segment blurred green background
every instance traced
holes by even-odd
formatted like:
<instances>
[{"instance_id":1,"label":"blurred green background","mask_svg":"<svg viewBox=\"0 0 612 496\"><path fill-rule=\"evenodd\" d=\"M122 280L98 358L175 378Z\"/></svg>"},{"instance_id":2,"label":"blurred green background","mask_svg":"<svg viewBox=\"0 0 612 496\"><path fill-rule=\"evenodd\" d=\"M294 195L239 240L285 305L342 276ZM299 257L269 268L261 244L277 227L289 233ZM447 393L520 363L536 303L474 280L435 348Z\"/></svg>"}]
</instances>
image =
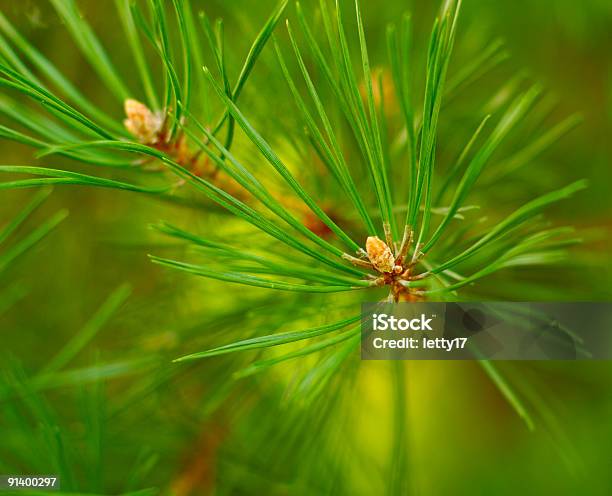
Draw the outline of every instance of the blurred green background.
<instances>
[{"instance_id":1,"label":"blurred green background","mask_svg":"<svg viewBox=\"0 0 612 496\"><path fill-rule=\"evenodd\" d=\"M8 385L14 383L21 367L26 378L34 375L87 322L114 289L127 282L133 293L75 361L74 368L108 363L125 365L101 384L84 380L42 389L41 400L51 406L74 472L74 488L92 494L117 494L155 485L164 494L377 494L387 487L393 449L393 395L388 364L354 363L350 375L335 380L316 405L300 405L285 398L290 373L284 370L236 383L230 376L248 357L217 358L188 367L170 363L172 358L240 337L242 319L248 318L256 328L283 327L285 315L274 311L279 304L296 306L292 329L309 320L303 309L321 303L316 297L292 297L189 278L150 264L145 254L181 251L146 228L161 219L249 244L249 232L216 214L178 207L128 193L59 186L24 226L26 232L62 207L71 213L61 225L1 277L0 286L18 284L28 293L0 318L0 336ZM431 363L406 364L407 458L398 468L415 494L611 494L612 368L609 363L500 363L531 403L540 405L537 428L530 432L476 363ZM552 217L577 227L588 241L575 252L576 264L542 271L537 277L556 283L568 300L609 300L612 293L612 205L610 184L612 180L612 3L605 0L504 1L469 0L463 5L453 70L490 40L502 37L511 55L509 61L454 102L445 135L464 141L474 126L461 118L481 91L491 92L511 75L524 68L531 80L541 81L556 105L548 118L552 123L577 111L584 117L582 124L500 187L524 192L526 198L585 176L591 182L587 192L555 208ZM83 60L52 8L44 2L0 0L0 10L84 92L121 118L122 112ZM57 449L37 415L47 407L37 406L0 414L0 469L17 469L23 473L54 472ZM224 18L231 45L228 67L235 67L276 2L268 0L193 1L195 7ZM423 52L437 6L434 2L363 1L368 39L376 65L384 65L384 27L406 10L413 11L417 52ZM127 78L130 73L112 2L80 1L80 7ZM283 83L276 77L274 55L267 48L244 94L243 106L258 109L259 88L284 88L274 105L280 121L290 108ZM0 226L6 222L32 197L32 191L0 192ZM31 149L3 140L0 144L2 164L35 164ZM522 280L501 274L483 282L480 292L493 299ZM59 156L40 160L58 168L67 167ZM529 296L546 298L546 293L529 292ZM316 2L308 0L302 6L313 9ZM278 39L286 39L281 25Z\"/></svg>"}]
</instances>

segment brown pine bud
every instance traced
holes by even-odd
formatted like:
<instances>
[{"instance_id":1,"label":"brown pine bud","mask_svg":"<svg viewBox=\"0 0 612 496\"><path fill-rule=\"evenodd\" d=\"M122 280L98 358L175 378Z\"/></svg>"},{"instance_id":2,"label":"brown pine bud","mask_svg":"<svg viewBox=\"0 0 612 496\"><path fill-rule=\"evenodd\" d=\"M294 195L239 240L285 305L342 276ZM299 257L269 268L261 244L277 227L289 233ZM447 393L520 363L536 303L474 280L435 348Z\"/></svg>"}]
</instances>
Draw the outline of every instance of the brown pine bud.
<instances>
[{"instance_id":1,"label":"brown pine bud","mask_svg":"<svg viewBox=\"0 0 612 496\"><path fill-rule=\"evenodd\" d=\"M388 273L392 272L395 264L395 260L391 250L387 244L376 236L367 237L366 244L366 251L369 259L375 269L380 272L384 273Z\"/></svg>"},{"instance_id":2,"label":"brown pine bud","mask_svg":"<svg viewBox=\"0 0 612 496\"><path fill-rule=\"evenodd\" d=\"M163 117L158 113L154 113L145 105L133 99L127 99L124 104L125 112L127 117L124 121L124 125L129 132L143 144L153 144L157 142L163 125Z\"/></svg>"}]
</instances>

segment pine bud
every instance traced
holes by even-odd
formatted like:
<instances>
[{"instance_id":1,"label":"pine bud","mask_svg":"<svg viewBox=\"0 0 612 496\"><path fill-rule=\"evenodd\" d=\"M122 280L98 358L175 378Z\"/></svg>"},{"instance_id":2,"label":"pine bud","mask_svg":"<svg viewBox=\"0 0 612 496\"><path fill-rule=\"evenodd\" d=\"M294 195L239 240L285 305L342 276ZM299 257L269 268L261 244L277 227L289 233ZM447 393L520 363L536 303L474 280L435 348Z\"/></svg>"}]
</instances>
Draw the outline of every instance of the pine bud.
<instances>
[{"instance_id":1,"label":"pine bud","mask_svg":"<svg viewBox=\"0 0 612 496\"><path fill-rule=\"evenodd\" d=\"M125 112L127 117L124 121L124 125L129 132L143 144L153 144L157 142L159 138L159 134L163 125L163 118L157 113L152 112L147 106L133 99L127 99L124 104Z\"/></svg>"},{"instance_id":2,"label":"pine bud","mask_svg":"<svg viewBox=\"0 0 612 496\"><path fill-rule=\"evenodd\" d=\"M395 264L395 260L391 250L387 244L376 236L367 237L366 244L366 250L368 257L374 268L380 272L387 273L392 272Z\"/></svg>"}]
</instances>

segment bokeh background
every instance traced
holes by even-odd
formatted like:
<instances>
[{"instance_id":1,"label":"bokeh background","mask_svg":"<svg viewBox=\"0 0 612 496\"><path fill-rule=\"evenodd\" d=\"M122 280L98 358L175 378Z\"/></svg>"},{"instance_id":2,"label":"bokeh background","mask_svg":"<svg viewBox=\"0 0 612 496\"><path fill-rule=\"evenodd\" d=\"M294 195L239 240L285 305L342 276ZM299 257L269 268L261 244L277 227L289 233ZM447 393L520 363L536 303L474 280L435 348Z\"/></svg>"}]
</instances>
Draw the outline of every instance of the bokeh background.
<instances>
[{"instance_id":1,"label":"bokeh background","mask_svg":"<svg viewBox=\"0 0 612 496\"><path fill-rule=\"evenodd\" d=\"M17 384L27 383L89 320L117 287L129 283L131 294L68 368L76 372L49 386L34 388L38 404L4 399L6 410L0 414L0 469L29 473L56 472L61 451L72 489L94 494L117 494L155 486L163 494L380 494L391 487L389 474L400 474L414 494L611 494L612 367L607 362L498 364L537 411L535 429L529 429L477 363L407 363L403 394L393 390L389 364L353 364L343 377L335 377L319 400L304 404L290 394L291 369L285 368L248 380L234 381L231 373L249 362L252 357L217 358L190 366L171 364L173 358L239 337L247 320L252 331L286 328L287 315L275 309L293 307L292 329L310 321L308 310L322 304L316 297L292 297L189 278L150 264L146 253L177 254L183 251L147 228L161 219L248 245L251 233L225 216L172 205L129 193L58 186L23 228L27 231L61 208L69 209L70 217L1 277L0 286L19 283L26 295L0 317L5 392ZM483 282L479 292L494 300L507 290L517 298L563 298L568 300L607 301L612 295L611 241L612 219L612 35L612 3L605 0L506 1L470 0L463 5L453 72L491 40L502 38L510 54L508 62L454 100L444 132L450 147L465 140L474 125L463 118L481 92L494 92L500 82L522 70L530 80L542 82L555 107L546 118L552 122L579 111L584 122L498 189L503 203L504 191L527 198L585 176L591 182L588 191L552 210L551 217L576 226L586 240L565 266L540 271L533 277L556 285L555 295L526 286L520 275L501 274ZM45 2L0 0L0 10L86 93L121 119L122 111L86 64L51 7ZM267 48L245 91L242 104L253 112L264 107L270 112L256 121L269 134L295 130L286 90L277 75L273 54ZM372 59L384 66L384 28L406 10L413 11L416 52L422 54L437 7L436 2L362 1ZM276 2L243 0L194 2L194 6L223 19L232 46L227 66L236 67ZM78 3L123 73L130 77L127 55L111 2L82 1ZM13 217L34 193L29 190L0 193L0 226ZM35 164L31 149L2 140L0 154L3 164ZM406 406L403 459L393 462L397 430L392 423L397 401ZM67 167L60 157L47 157L40 161L58 168ZM313 362L293 366L308 369ZM304 1L305 10L317 2ZM279 25L280 42L286 38Z\"/></svg>"}]
</instances>

